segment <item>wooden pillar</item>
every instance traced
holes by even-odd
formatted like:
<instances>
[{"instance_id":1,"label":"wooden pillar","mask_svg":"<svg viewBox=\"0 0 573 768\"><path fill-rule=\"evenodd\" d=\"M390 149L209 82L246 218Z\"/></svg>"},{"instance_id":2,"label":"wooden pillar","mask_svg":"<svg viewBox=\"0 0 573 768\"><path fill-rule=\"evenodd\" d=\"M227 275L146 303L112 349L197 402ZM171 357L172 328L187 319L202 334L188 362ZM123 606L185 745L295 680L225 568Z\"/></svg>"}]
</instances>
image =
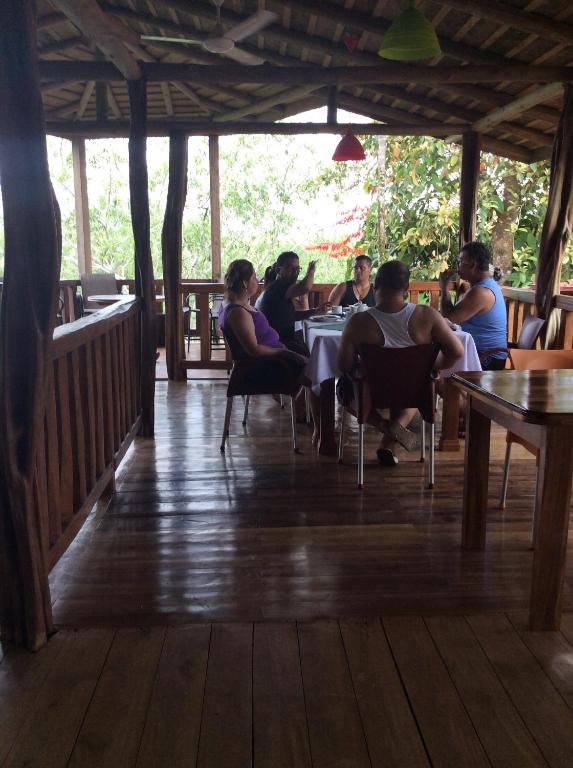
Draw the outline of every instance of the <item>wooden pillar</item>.
<instances>
[{"instance_id":1,"label":"wooden pillar","mask_svg":"<svg viewBox=\"0 0 573 768\"><path fill-rule=\"evenodd\" d=\"M89 206L86 169L85 140L78 138L72 138L72 147L75 203L78 264L79 274L92 273L91 238L89 216Z\"/></svg>"},{"instance_id":2,"label":"wooden pillar","mask_svg":"<svg viewBox=\"0 0 573 768\"><path fill-rule=\"evenodd\" d=\"M128 81L130 111L129 167L131 214L135 248L135 284L136 294L142 301L141 330L141 378L140 385L142 416L142 436L154 436L154 403L156 348L155 297L153 268L150 243L150 226L146 153L146 111L147 103L145 78Z\"/></svg>"},{"instance_id":3,"label":"wooden pillar","mask_svg":"<svg viewBox=\"0 0 573 768\"><path fill-rule=\"evenodd\" d=\"M182 274L182 234L183 214L187 190L188 144L188 138L185 133L173 132L170 136L169 163L169 182L164 222L162 232L162 252L166 321L166 330L165 335L167 371L170 380L186 380L186 372L181 364L184 348L180 285Z\"/></svg>"},{"instance_id":4,"label":"wooden pillar","mask_svg":"<svg viewBox=\"0 0 573 768\"><path fill-rule=\"evenodd\" d=\"M44 440L44 420L47 367L58 302L61 240L58 230L58 220L49 174L43 110L38 77L35 4L32 0L3 0L0 4L0 161L5 237L5 267L0 319L0 631L3 638L37 649L45 643L52 629L51 604L46 562L40 534L43 523L36 503L35 464L40 440Z\"/></svg>"},{"instance_id":5,"label":"wooden pillar","mask_svg":"<svg viewBox=\"0 0 573 768\"><path fill-rule=\"evenodd\" d=\"M221 236L220 213L220 187L219 164L219 141L218 136L209 136L209 158L210 180L210 202L211 226L212 279L218 282L222 280L221 261Z\"/></svg>"},{"instance_id":6,"label":"wooden pillar","mask_svg":"<svg viewBox=\"0 0 573 768\"><path fill-rule=\"evenodd\" d=\"M336 86L332 86L328 88L327 107L327 123L330 125L336 125L337 121L337 110L338 92Z\"/></svg>"},{"instance_id":7,"label":"wooden pillar","mask_svg":"<svg viewBox=\"0 0 573 768\"><path fill-rule=\"evenodd\" d=\"M554 296L559 293L559 288L563 258L571 233L573 214L573 86L569 84L565 86L563 106L553 145L550 183L547 206L540 243L540 250L536 274L536 293L535 298L538 315L547 320L545 335L545 347L551 346L557 336L559 328L559 313L554 308Z\"/></svg>"},{"instance_id":8,"label":"wooden pillar","mask_svg":"<svg viewBox=\"0 0 573 768\"><path fill-rule=\"evenodd\" d=\"M471 131L463 133L462 148L460 190L460 221L459 244L460 249L466 243L475 239L477 202L479 182L479 174L481 143L481 134Z\"/></svg>"}]
</instances>

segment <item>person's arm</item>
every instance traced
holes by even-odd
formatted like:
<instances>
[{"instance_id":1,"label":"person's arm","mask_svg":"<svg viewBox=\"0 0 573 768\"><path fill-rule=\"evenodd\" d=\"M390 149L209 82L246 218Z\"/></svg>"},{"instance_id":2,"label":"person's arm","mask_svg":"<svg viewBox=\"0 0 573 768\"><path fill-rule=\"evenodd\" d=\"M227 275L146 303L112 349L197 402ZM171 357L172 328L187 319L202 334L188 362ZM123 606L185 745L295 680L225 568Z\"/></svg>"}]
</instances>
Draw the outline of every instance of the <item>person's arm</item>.
<instances>
[{"instance_id":1,"label":"person's arm","mask_svg":"<svg viewBox=\"0 0 573 768\"><path fill-rule=\"evenodd\" d=\"M346 283L342 282L335 286L330 293L328 301L330 302L332 306L336 306L340 305L345 292L346 287Z\"/></svg>"},{"instance_id":2,"label":"person's arm","mask_svg":"<svg viewBox=\"0 0 573 768\"><path fill-rule=\"evenodd\" d=\"M444 318L439 315L439 313L432 311L433 321L431 333L432 341L440 346L441 353L436 362L436 369L438 370L451 368L463 355L464 350L461 342L450 328Z\"/></svg>"},{"instance_id":3,"label":"person's arm","mask_svg":"<svg viewBox=\"0 0 573 768\"><path fill-rule=\"evenodd\" d=\"M442 315L454 323L460 325L476 315L489 310L493 305L495 301L495 297L491 290L481 287L470 288L460 301L451 307L447 313L442 309Z\"/></svg>"},{"instance_id":4,"label":"person's arm","mask_svg":"<svg viewBox=\"0 0 573 768\"><path fill-rule=\"evenodd\" d=\"M440 297L441 301L441 314L445 317L449 318L451 313L455 306L451 300L450 293L448 289L448 285L454 272L451 270L445 270L439 274Z\"/></svg>"},{"instance_id":5,"label":"person's arm","mask_svg":"<svg viewBox=\"0 0 573 768\"><path fill-rule=\"evenodd\" d=\"M254 323L251 312L240 307L236 307L227 314L226 322L230 327L237 340L244 349L248 356L268 356L280 354L284 351L280 348L269 347L258 343L256 336Z\"/></svg>"},{"instance_id":6,"label":"person's arm","mask_svg":"<svg viewBox=\"0 0 573 768\"><path fill-rule=\"evenodd\" d=\"M358 350L354 340L354 329L359 316L355 315L349 319L343 331L338 353L337 363L339 370L343 373L350 373L354 368L358 355Z\"/></svg>"},{"instance_id":7,"label":"person's arm","mask_svg":"<svg viewBox=\"0 0 573 768\"><path fill-rule=\"evenodd\" d=\"M317 307L306 310L295 310L295 316L296 320L301 320L306 319L312 316L320 313L330 311L332 304L328 301L317 306Z\"/></svg>"},{"instance_id":8,"label":"person's arm","mask_svg":"<svg viewBox=\"0 0 573 768\"><path fill-rule=\"evenodd\" d=\"M285 294L287 298L291 298L304 295L309 293L313 285L316 266L316 262L314 261L309 262L309 263L305 277L300 281L290 286L287 290Z\"/></svg>"}]
</instances>

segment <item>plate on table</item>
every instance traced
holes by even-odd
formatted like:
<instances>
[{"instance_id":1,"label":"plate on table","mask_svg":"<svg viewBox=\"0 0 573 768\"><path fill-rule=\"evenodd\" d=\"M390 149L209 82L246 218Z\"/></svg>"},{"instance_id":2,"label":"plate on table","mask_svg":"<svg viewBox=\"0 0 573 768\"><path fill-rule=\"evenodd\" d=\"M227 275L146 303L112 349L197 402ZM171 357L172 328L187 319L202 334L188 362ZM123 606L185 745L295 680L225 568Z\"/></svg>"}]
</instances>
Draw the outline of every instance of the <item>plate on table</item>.
<instances>
[{"instance_id":1,"label":"plate on table","mask_svg":"<svg viewBox=\"0 0 573 768\"><path fill-rule=\"evenodd\" d=\"M326 322L330 323L338 321L343 323L344 318L339 315L335 314L326 314L320 315L313 316L309 318L311 322Z\"/></svg>"}]
</instances>

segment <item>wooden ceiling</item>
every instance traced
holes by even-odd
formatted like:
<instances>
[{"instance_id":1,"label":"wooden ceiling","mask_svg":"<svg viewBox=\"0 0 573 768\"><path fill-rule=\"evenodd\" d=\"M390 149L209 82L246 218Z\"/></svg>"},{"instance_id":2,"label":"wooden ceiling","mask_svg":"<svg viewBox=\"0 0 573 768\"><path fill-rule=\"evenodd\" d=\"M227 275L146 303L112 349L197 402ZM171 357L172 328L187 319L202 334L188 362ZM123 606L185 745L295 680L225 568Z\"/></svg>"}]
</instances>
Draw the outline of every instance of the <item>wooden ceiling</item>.
<instances>
[{"instance_id":1,"label":"wooden ceiling","mask_svg":"<svg viewBox=\"0 0 573 768\"><path fill-rule=\"evenodd\" d=\"M572 78L565 68L573 64L573 2L569 0L449 0L445 3L426 0L416 3L437 30L443 53L430 62L405 66L386 62L376 54L386 29L406 4L399 0L224 0L222 22L228 30L261 8L274 11L278 18L261 32L237 44L236 48L265 61L257 66L245 66L224 56L209 53L200 45L143 41L141 35L205 38L215 24L215 9L210 0L38 0L38 39L44 103L50 132L63 134L110 135L123 131L130 115L125 77L135 78L143 69L148 77L148 112L151 132L163 132L170 123L207 132L211 123L215 130L251 130L336 100L337 106L388 125L388 129L456 136L473 127L484 134L484 149L527 162L549 157L562 99L561 82Z\"/></svg>"}]
</instances>

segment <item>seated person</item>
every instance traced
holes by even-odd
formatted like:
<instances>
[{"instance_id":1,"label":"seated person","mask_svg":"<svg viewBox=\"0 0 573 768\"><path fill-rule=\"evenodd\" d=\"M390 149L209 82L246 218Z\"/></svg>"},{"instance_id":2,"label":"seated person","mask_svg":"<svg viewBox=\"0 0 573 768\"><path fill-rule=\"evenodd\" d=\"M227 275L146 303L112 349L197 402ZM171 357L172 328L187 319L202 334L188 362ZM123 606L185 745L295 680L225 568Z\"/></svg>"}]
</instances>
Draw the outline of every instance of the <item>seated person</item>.
<instances>
[{"instance_id":1,"label":"seated person","mask_svg":"<svg viewBox=\"0 0 573 768\"><path fill-rule=\"evenodd\" d=\"M463 346L440 314L430 306L405 303L404 297L409 288L409 270L401 261L393 260L383 264L377 271L374 286L376 301L375 307L350 317L343 332L338 356L338 366L341 372L350 375L358 361L358 349L360 344L374 344L396 348L435 343L441 347L441 353L436 362L436 370L450 368L463 354ZM377 454L379 461L386 466L394 466L399 462L394 454L396 442L411 451L417 444L416 435L406 428L416 413L416 409L392 410L389 421L375 415L370 422L384 433ZM338 390L339 396L347 406L351 404L351 389L349 380L342 378Z\"/></svg>"},{"instance_id":2,"label":"seated person","mask_svg":"<svg viewBox=\"0 0 573 768\"><path fill-rule=\"evenodd\" d=\"M304 295L308 294L313 285L316 262L310 261L305 277L301 281L297 282L300 269L299 258L296 253L288 251L280 254L275 264L276 280L269 285L265 291L260 307L262 311L266 316L271 327L276 330L281 341L288 347L304 352L301 341L296 339L295 332L295 321L304 319L331 306L328 302L314 309L302 310L296 310L293 300Z\"/></svg>"},{"instance_id":3,"label":"seated person","mask_svg":"<svg viewBox=\"0 0 573 768\"><path fill-rule=\"evenodd\" d=\"M250 299L256 294L259 285L252 263L244 258L231 262L224 279L225 289L225 300L219 312L219 324L227 338L234 360L253 357L279 358L287 363L291 374L303 385L309 385L308 380L304 376L304 368L307 362L307 357L289 349L281 342L275 329L270 326L266 317L262 312L251 306ZM315 424L319 424L318 397L315 404L311 397L311 407L316 418ZM268 376L270 382L278 371L269 369L262 374Z\"/></svg>"},{"instance_id":4,"label":"seated person","mask_svg":"<svg viewBox=\"0 0 573 768\"><path fill-rule=\"evenodd\" d=\"M343 307L352 305L360 301L372 308L375 304L375 298L374 291L370 282L370 278L372 267L372 262L371 258L365 255L357 255L354 260L353 271L353 279L339 284L334 287L329 297L330 303L334 306L339 305Z\"/></svg>"},{"instance_id":5,"label":"seated person","mask_svg":"<svg viewBox=\"0 0 573 768\"><path fill-rule=\"evenodd\" d=\"M473 337L479 357L489 350L502 350L493 352L481 361L483 370L500 370L504 368L507 355L507 318L505 302L500 287L490 274L491 255L488 247L482 243L475 241L463 245L458 258L458 275L471 286L457 302L453 305L447 286L454 271L446 270L440 274L441 310L443 316L452 322L458 324Z\"/></svg>"},{"instance_id":6,"label":"seated person","mask_svg":"<svg viewBox=\"0 0 573 768\"><path fill-rule=\"evenodd\" d=\"M276 280L276 274L274 264L266 268L264 273L263 282L263 289L257 298L254 305L256 309L261 310L261 306L264 294L270 284Z\"/></svg>"}]
</instances>

